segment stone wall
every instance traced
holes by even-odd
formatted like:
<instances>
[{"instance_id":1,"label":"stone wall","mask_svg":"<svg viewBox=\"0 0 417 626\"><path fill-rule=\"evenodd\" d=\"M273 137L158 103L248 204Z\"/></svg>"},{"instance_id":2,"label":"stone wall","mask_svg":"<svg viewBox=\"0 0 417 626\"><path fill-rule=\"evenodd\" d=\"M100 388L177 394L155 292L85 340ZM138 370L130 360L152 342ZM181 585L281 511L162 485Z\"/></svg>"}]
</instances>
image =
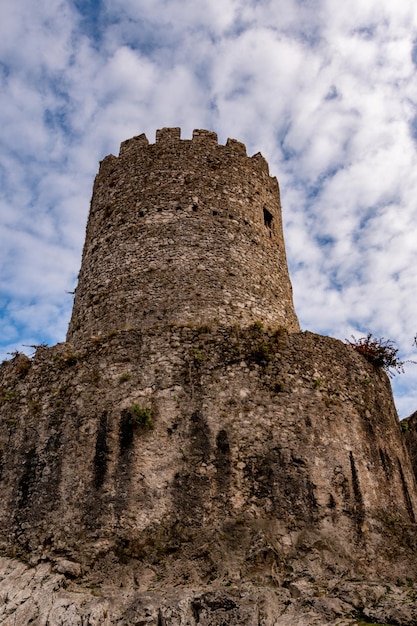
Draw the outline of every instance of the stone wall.
<instances>
[{"instance_id":1,"label":"stone wall","mask_svg":"<svg viewBox=\"0 0 417 626\"><path fill-rule=\"evenodd\" d=\"M389 578L414 575L415 562L409 558L417 511L416 483L403 445L387 376L342 342L308 333L265 332L257 325L247 328L213 328L165 327L144 333L134 330L111 333L109 337L86 342L81 350L66 344L39 349L32 361L21 355L1 366L0 449L1 453L0 510L1 548L29 560L66 558L88 569L99 559L125 562L132 559L142 567L152 565L155 576L167 574L167 562L179 579L196 581L228 579L269 581L278 585L297 574L323 577L327 571L361 574L377 571Z\"/></svg>"},{"instance_id":2,"label":"stone wall","mask_svg":"<svg viewBox=\"0 0 417 626\"><path fill-rule=\"evenodd\" d=\"M87 337L125 328L145 328L163 322L203 324L215 320L225 324L250 324L259 319L270 327L284 326L291 331L300 330L294 310L282 231L280 198L277 180L269 176L268 165L260 154L248 158L244 144L229 139L225 146L218 145L215 132L194 131L192 140L180 140L180 129L164 129L157 132L156 143L149 145L144 134L121 144L119 157L105 157L95 181L82 264L68 336L69 341L79 344Z\"/></svg>"},{"instance_id":3,"label":"stone wall","mask_svg":"<svg viewBox=\"0 0 417 626\"><path fill-rule=\"evenodd\" d=\"M410 416L401 422L404 442L407 448L410 459L416 479L417 479L417 412L415 412Z\"/></svg>"}]
</instances>

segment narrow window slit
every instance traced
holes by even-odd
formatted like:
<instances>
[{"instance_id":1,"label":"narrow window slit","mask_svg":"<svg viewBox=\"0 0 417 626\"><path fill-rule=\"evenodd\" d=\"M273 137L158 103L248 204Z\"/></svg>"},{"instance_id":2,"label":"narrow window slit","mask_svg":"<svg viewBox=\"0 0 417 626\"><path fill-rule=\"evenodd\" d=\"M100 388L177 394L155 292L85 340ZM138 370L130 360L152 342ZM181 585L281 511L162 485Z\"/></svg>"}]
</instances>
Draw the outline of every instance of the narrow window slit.
<instances>
[{"instance_id":1,"label":"narrow window slit","mask_svg":"<svg viewBox=\"0 0 417 626\"><path fill-rule=\"evenodd\" d=\"M271 230L272 230L273 215L265 208L263 209L264 221L265 226Z\"/></svg>"}]
</instances>

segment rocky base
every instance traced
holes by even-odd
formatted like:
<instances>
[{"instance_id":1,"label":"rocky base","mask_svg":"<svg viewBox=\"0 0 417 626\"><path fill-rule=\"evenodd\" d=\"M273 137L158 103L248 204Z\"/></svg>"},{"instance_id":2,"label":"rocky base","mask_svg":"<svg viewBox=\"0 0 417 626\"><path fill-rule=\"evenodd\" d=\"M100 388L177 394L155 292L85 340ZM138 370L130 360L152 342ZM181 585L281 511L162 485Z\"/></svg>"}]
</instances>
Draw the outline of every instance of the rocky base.
<instances>
[{"instance_id":1,"label":"rocky base","mask_svg":"<svg viewBox=\"0 0 417 626\"><path fill-rule=\"evenodd\" d=\"M116 577L101 584L93 584L88 577L80 578L58 572L64 569L71 570L71 564L62 562L54 564L42 563L32 568L15 559L1 557L0 562L0 624L7 626L32 624L38 626L107 626L113 624L124 626L142 625L157 626L242 626L349 626L373 623L401 626L414 626L417 622L417 586L399 585L353 580L332 580L321 583L301 578L283 587L257 587L250 583L236 584L231 581L198 587L168 586L164 583L146 586L146 575L142 581Z\"/></svg>"}]
</instances>

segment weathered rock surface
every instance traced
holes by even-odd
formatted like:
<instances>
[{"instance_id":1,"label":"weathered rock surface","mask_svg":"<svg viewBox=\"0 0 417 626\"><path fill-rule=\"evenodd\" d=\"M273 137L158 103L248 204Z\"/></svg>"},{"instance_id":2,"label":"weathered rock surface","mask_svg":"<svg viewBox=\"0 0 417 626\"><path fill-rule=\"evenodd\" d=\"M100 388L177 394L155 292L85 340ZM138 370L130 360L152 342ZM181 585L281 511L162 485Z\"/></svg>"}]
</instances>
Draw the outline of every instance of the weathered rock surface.
<instances>
[{"instance_id":1,"label":"weathered rock surface","mask_svg":"<svg viewBox=\"0 0 417 626\"><path fill-rule=\"evenodd\" d=\"M173 626L222 625L239 626L243 624L251 626L350 626L367 623L396 624L413 626L417 623L416 587L358 581L343 582L332 580L324 586L306 579L300 579L283 588L264 587L247 583L214 584L202 587L171 586L158 582L143 591L146 585L135 579L124 579L122 586L117 579L108 578L100 583L69 579L54 572L49 563L28 568L15 559L0 558L0 624L6 626L32 624L39 626L108 626L115 624L126 626L137 624L153 626L169 625Z\"/></svg>"},{"instance_id":2,"label":"weathered rock surface","mask_svg":"<svg viewBox=\"0 0 417 626\"><path fill-rule=\"evenodd\" d=\"M401 435L387 376L342 342L308 333L265 332L257 324L248 329L171 327L148 332L122 331L86 343L83 350L74 351L70 344L38 349L32 361L20 354L0 367L1 547L5 556L14 557L33 565L29 570L5 558L3 588L15 587L17 595L13 609L38 620L49 611L48 624L114 623L187 624L330 624L358 613L404 625L413 623L415 606L411 589L396 586L416 579L416 483ZM30 623L20 616L13 623Z\"/></svg>"}]
</instances>

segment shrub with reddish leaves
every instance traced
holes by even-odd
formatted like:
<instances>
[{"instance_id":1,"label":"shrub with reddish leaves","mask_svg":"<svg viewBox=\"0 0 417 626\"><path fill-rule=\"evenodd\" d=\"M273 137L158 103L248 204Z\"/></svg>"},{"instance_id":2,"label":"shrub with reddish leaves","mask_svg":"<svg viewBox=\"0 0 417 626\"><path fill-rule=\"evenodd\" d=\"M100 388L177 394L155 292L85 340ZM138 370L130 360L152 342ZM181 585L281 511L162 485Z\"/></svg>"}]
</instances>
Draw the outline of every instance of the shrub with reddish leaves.
<instances>
[{"instance_id":1,"label":"shrub with reddish leaves","mask_svg":"<svg viewBox=\"0 0 417 626\"><path fill-rule=\"evenodd\" d=\"M404 363L413 361L403 361L398 358L398 348L395 348L393 340L384 340L384 338L374 338L370 332L367 336L357 339L352 335L353 341L346 340L347 344L351 346L373 364L387 372L391 377L398 373L404 373Z\"/></svg>"}]
</instances>

